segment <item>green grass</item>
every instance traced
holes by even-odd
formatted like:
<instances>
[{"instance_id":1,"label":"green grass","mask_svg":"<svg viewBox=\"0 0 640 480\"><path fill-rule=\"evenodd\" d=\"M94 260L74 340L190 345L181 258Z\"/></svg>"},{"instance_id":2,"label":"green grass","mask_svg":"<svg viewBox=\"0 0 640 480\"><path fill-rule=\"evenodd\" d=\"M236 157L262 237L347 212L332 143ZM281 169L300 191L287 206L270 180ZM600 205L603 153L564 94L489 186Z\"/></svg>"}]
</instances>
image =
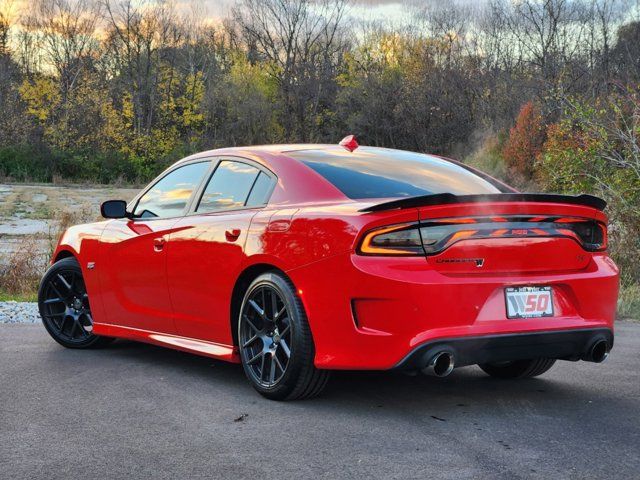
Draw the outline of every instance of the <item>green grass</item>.
<instances>
[{"instance_id":1,"label":"green grass","mask_svg":"<svg viewBox=\"0 0 640 480\"><path fill-rule=\"evenodd\" d=\"M27 302L37 302L37 292L23 293L11 293L4 291L0 290L0 301L4 302L8 301Z\"/></svg>"}]
</instances>

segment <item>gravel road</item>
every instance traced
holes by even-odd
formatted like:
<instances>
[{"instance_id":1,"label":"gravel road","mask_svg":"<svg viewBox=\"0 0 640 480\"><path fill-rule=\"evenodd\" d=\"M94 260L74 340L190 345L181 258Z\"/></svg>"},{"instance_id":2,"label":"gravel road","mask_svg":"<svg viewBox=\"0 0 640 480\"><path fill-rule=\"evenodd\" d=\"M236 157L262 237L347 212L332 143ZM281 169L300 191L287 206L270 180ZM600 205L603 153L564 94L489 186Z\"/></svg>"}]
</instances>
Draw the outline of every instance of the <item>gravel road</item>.
<instances>
[{"instance_id":1,"label":"gravel road","mask_svg":"<svg viewBox=\"0 0 640 480\"><path fill-rule=\"evenodd\" d=\"M312 401L281 403L264 400L249 387L239 366L148 345L119 340L106 349L85 351L64 349L50 339L41 325L0 324L0 477L9 479L136 478L314 478L327 479L356 478L449 478L500 479L537 478L603 478L640 479L640 323L620 322L617 327L616 347L605 364L560 362L542 378L517 381L496 381L485 376L475 367L462 368L444 379L383 373L337 372L324 395Z\"/></svg>"}]
</instances>

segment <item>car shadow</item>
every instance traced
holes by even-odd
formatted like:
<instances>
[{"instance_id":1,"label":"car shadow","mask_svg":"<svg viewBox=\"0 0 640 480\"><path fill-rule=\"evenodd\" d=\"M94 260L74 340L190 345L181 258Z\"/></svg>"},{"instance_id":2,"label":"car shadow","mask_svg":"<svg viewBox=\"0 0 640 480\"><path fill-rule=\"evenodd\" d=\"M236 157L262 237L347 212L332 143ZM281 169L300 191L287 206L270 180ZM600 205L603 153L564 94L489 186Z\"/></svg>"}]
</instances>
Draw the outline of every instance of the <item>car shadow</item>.
<instances>
[{"instance_id":1,"label":"car shadow","mask_svg":"<svg viewBox=\"0 0 640 480\"><path fill-rule=\"evenodd\" d=\"M570 407L587 398L593 401L601 400L609 402L611 406L624 401L613 393L589 388L589 383L573 381L582 374L588 378L589 372L576 374L576 362L559 362L552 371L539 378L508 380L492 379L475 366L457 369L447 378L430 377L420 374L412 376L397 372L335 371L324 393L317 398L303 402L296 402L303 408L333 409L342 406L369 411L385 408L404 413L428 409L435 420L445 421L453 417L491 408L506 411L527 408L537 409ZM198 383L228 390L238 389L239 395L251 395L253 400L260 400L259 395L250 388L242 370L241 366L196 355L147 344L123 340L119 340L99 352L106 357L115 357L121 360L131 359L155 367L168 375L176 370ZM592 368L594 364L587 364L582 368Z\"/></svg>"}]
</instances>

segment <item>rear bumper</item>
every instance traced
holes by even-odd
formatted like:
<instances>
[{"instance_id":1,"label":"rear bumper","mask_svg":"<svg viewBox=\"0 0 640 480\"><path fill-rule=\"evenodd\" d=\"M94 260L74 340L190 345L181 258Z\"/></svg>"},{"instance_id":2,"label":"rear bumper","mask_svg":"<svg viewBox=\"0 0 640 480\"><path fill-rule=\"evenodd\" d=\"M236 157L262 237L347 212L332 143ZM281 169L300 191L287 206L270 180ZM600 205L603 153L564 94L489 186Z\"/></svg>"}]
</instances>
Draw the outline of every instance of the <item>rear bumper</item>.
<instances>
[{"instance_id":1,"label":"rear bumper","mask_svg":"<svg viewBox=\"0 0 640 480\"><path fill-rule=\"evenodd\" d=\"M476 274L445 274L430 267L424 258L412 257L393 258L361 256L343 253L287 272L298 290L308 318L315 345L315 364L318 368L384 370L395 368L424 346L455 339L463 350L473 351L488 338L536 334L567 334L568 345L564 347L551 340L551 346L542 343L535 356L550 356L558 358L574 355L582 346L579 340L572 340L571 332L602 329L613 332L618 289L618 270L606 254L593 254L586 269L567 272L534 272L519 274L480 273ZM554 294L554 317L507 319L504 292L505 286L552 286ZM509 360L522 357L517 345L508 350L509 341L501 340L498 344L506 346L491 349L496 357L507 351L511 356ZM488 361L481 357L464 360L464 356L455 361L457 365Z\"/></svg>"},{"instance_id":2,"label":"rear bumper","mask_svg":"<svg viewBox=\"0 0 640 480\"><path fill-rule=\"evenodd\" d=\"M540 357L571 360L578 360L586 357L591 347L598 341L602 340L606 341L608 346L607 351L612 349L614 336L612 330L605 328L599 329L585 329L555 332L544 332L517 334L491 335L484 336L434 340L421 345L416 348L394 367L400 370L411 370L424 368L437 353L445 351L452 354L456 367L513 360L522 360Z\"/></svg>"}]
</instances>

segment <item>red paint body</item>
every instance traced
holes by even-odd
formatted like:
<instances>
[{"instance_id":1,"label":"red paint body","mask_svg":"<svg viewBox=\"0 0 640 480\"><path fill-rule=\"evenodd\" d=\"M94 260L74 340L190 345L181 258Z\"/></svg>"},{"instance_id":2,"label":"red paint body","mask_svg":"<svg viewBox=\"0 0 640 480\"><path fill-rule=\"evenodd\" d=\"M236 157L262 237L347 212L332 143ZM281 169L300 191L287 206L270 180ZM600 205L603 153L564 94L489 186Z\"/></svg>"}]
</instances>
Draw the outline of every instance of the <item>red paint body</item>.
<instances>
[{"instance_id":1,"label":"red paint body","mask_svg":"<svg viewBox=\"0 0 640 480\"><path fill-rule=\"evenodd\" d=\"M390 369L417 346L435 339L508 333L554 331L601 327L613 329L618 288L618 270L606 252L588 252L572 238L510 238L462 239L437 255L405 257L367 256L356 253L364 233L373 228L429 220L480 216L549 215L584 217L606 223L605 214L588 206L547 203L509 202L442 205L367 213L358 211L387 199L351 200L311 168L283 153L294 146L218 150L194 155L176 165L198 158L217 159L242 158L252 160L277 176L277 182L267 206L166 219L119 219L72 227L62 236L53 260L72 254L80 261L89 295L96 334L134 339L237 362L237 349L234 345L232 295L242 272L271 268L285 272L296 286L305 308L315 344L315 365L327 369ZM523 285L551 286L554 294L554 316L528 319L506 319L504 287ZM482 269L470 262L446 261L450 259L483 257Z\"/></svg>"}]
</instances>

